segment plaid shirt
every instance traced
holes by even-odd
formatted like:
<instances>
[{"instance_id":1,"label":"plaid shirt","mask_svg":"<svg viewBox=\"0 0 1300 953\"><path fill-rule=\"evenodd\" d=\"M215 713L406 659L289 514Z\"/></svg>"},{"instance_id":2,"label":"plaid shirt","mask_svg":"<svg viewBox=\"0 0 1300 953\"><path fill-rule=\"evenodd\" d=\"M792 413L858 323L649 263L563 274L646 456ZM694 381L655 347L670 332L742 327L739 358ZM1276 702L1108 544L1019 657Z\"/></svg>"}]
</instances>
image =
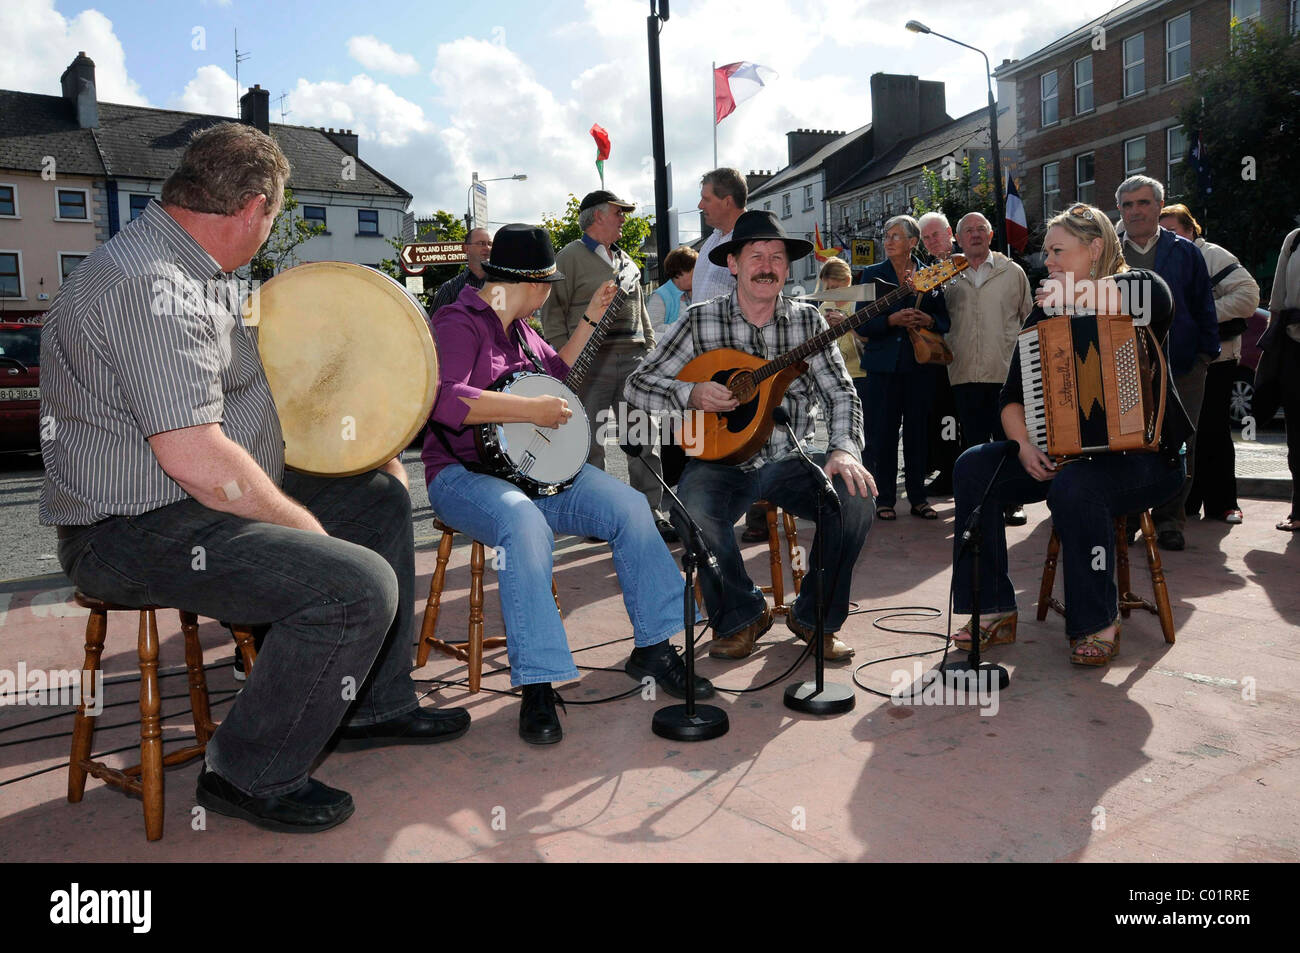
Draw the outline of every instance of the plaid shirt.
<instances>
[{"instance_id":1,"label":"plaid shirt","mask_svg":"<svg viewBox=\"0 0 1300 953\"><path fill-rule=\"evenodd\" d=\"M745 319L734 291L728 296L715 298L690 307L676 323L670 326L667 336L627 379L624 396L630 404L648 412L686 410L694 384L676 380L676 375L695 356L721 347L738 350L769 360L781 356L828 326L815 306L778 297L773 320L759 329ZM861 406L838 347L831 344L807 359L809 371L793 380L782 401L795 432L804 443L814 434L814 407L819 403L828 416L829 450L844 450L861 461L863 421ZM752 470L794 451L785 427L777 426L764 446L741 467Z\"/></svg>"}]
</instances>

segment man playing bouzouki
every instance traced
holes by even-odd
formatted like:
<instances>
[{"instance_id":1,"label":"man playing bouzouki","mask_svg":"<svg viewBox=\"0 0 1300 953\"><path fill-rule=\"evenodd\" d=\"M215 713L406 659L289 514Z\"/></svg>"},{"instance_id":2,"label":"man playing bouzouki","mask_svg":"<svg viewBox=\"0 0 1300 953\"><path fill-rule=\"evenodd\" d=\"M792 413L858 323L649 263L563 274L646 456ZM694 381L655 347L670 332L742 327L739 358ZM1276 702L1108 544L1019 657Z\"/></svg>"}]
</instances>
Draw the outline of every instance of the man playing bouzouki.
<instances>
[{"instance_id":1,"label":"man playing bouzouki","mask_svg":"<svg viewBox=\"0 0 1300 953\"><path fill-rule=\"evenodd\" d=\"M725 414L741 405L730 389L715 379L692 384L676 377L694 357L724 347L767 359L777 358L828 327L816 307L781 296L792 263L811 252L811 242L788 238L771 211L750 210L737 219L731 240L712 249L710 258L737 276L734 292L691 307L655 351L628 380L625 392L628 402L646 411L700 411ZM709 654L720 658L746 658L773 620L764 598L746 573L732 528L753 501L764 499L800 517L813 519L817 506L817 481L796 454L784 427L777 427L751 457L731 464L690 458L678 484L679 497L701 525L705 542L719 562L718 572L701 572L702 588L716 636ZM847 617L852 570L871 523L875 482L861 462L862 409L838 348L830 345L808 356L808 371L792 380L781 403L801 441L813 434L812 407L821 404L829 432L829 452L812 455L832 480L840 505L827 504L822 522L826 575L826 658L844 659L854 651L835 636ZM804 586L786 620L791 631L808 641L815 629L815 586ZM818 540L813 540L811 570L817 571Z\"/></svg>"}]
</instances>

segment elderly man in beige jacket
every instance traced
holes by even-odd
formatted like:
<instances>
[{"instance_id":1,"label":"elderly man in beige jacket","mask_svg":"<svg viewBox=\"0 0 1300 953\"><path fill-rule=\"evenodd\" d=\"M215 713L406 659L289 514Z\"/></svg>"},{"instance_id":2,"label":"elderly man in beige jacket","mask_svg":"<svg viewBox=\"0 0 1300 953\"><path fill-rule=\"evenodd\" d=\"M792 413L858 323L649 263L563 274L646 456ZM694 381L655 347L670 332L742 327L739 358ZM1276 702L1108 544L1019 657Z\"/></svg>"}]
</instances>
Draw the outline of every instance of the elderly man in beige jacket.
<instances>
[{"instance_id":1,"label":"elderly man in beige jacket","mask_svg":"<svg viewBox=\"0 0 1300 953\"><path fill-rule=\"evenodd\" d=\"M948 370L962 434L962 449L1003 438L997 397L1004 383L1020 326L1033 307L1030 285L1023 270L1003 254L991 251L992 226L980 212L969 212L958 223L957 240L970 265L966 271L944 289L952 323L946 339L955 356ZM1026 518L1022 506L1010 505L1004 513L1008 525L1024 525Z\"/></svg>"}]
</instances>

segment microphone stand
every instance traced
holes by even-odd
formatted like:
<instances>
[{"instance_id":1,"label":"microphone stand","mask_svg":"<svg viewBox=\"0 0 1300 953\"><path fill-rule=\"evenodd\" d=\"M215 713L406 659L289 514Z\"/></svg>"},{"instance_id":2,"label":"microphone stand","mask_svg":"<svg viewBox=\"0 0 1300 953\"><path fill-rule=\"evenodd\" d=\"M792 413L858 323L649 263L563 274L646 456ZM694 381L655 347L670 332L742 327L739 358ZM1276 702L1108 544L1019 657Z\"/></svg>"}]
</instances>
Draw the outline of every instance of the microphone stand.
<instances>
[{"instance_id":1,"label":"microphone stand","mask_svg":"<svg viewBox=\"0 0 1300 953\"><path fill-rule=\"evenodd\" d=\"M715 705L696 705L694 677L695 626L694 579L697 563L697 550L704 553L711 565L716 566L716 559L704 544L702 532L673 490L655 469L641 460L643 466L654 475L682 515L687 531L682 561L684 577L683 611L685 644L684 659L686 674L686 699L684 704L669 705L659 709L652 718L653 734L672 740L688 742L710 740L726 734L730 727L727 713ZM637 444L623 444L622 448L628 455L639 459L643 448Z\"/></svg>"},{"instance_id":2,"label":"microphone stand","mask_svg":"<svg viewBox=\"0 0 1300 953\"><path fill-rule=\"evenodd\" d=\"M1018 452L1019 444L1010 440L978 504L969 517L961 535L961 546L958 551L958 559L969 549L972 565L972 647L967 660L947 662L941 669L945 679L955 687L965 678L967 687L974 689L986 678L989 685L993 678L996 673L999 690L1007 688L1010 681L1009 674L1004 667L990 663L981 664L980 597L980 547L982 511L993 486L1007 460ZM966 673L974 672L974 682Z\"/></svg>"},{"instance_id":3,"label":"microphone stand","mask_svg":"<svg viewBox=\"0 0 1300 953\"><path fill-rule=\"evenodd\" d=\"M796 682L789 685L784 693L784 704L789 709L809 714L830 715L845 713L854 709L856 698L851 688L835 683L825 684L825 661L824 618L826 609L824 587L824 539L822 514L829 500L833 500L838 513L840 503L824 471L808 457L791 427L788 414L779 406L773 410L773 419L786 427L797 452L804 462L819 475L815 519L816 558L815 585L815 624L813 637L814 643L815 677L813 681Z\"/></svg>"}]
</instances>

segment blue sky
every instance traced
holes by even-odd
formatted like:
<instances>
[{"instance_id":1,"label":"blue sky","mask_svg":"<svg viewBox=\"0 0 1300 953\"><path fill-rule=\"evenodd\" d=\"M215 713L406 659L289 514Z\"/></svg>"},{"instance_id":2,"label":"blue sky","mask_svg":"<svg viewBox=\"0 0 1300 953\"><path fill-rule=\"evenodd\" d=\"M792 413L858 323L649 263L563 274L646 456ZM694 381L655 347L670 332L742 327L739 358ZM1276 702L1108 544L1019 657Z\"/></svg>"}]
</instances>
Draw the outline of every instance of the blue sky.
<instances>
[{"instance_id":1,"label":"blue sky","mask_svg":"<svg viewBox=\"0 0 1300 953\"><path fill-rule=\"evenodd\" d=\"M472 171L486 177L526 173L529 181L492 184L489 204L492 221L535 220L562 207L570 191L580 195L598 186L589 127L597 121L610 132L614 149L605 171L609 187L640 204L653 204L645 24L650 4L641 0L558 0L554 2L408 2L341 0L192 0L188 2L5 0L0 19L7 50L0 67L0 87L57 94L59 74L80 49L96 62L100 99L204 112L234 113L234 29L241 49L253 55L240 66L241 86L258 83L272 95L272 121L279 121L279 96L287 92L288 123L354 128L361 136L360 156L413 193L413 211L462 210ZM799 0L676 0L661 34L667 145L678 210L694 209L700 175L712 166L710 63L749 59L778 70L778 78L719 127L719 161L748 171L785 165L785 132L798 127L852 129L870 120L867 79L875 71L910 73L946 82L948 113L957 117L985 103L982 59L940 40L904 32L905 19L919 15L934 27L986 50L995 65L1005 57L1022 56L1114 6L1113 0L1077 0L1069 4L1030 0L1014 10L960 0L931 0L920 13L885 0L842 0L818 8ZM680 217L683 238L693 237L694 214Z\"/></svg>"}]
</instances>

